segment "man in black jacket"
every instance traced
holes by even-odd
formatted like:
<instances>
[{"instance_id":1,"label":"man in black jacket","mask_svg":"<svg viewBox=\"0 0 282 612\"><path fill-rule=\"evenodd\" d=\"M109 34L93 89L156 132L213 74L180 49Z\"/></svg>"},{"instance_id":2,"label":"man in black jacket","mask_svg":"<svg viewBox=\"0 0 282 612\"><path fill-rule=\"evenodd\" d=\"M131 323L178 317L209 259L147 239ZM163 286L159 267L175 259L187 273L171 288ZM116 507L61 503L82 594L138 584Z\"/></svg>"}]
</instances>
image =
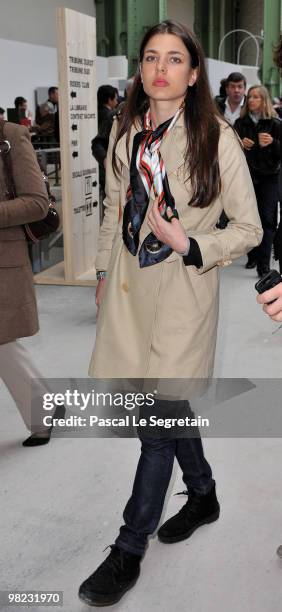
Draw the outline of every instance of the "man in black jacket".
<instances>
[{"instance_id":1,"label":"man in black jacket","mask_svg":"<svg viewBox=\"0 0 282 612\"><path fill-rule=\"evenodd\" d=\"M114 87L110 85L103 85L98 88L97 96L98 100L98 131L104 122L108 120L112 115L119 102L118 97L118 90Z\"/></svg>"},{"instance_id":2,"label":"man in black jacket","mask_svg":"<svg viewBox=\"0 0 282 612\"><path fill-rule=\"evenodd\" d=\"M222 79L220 85L220 95L215 97L215 102L220 112L231 125L234 125L235 121L240 117L240 113L245 101L246 84L246 80L243 74L235 72L232 72L226 79ZM224 211L223 211L218 222L217 227L224 230L228 223L228 218ZM222 95L224 88L226 96Z\"/></svg>"},{"instance_id":3,"label":"man in black jacket","mask_svg":"<svg viewBox=\"0 0 282 612\"><path fill-rule=\"evenodd\" d=\"M109 139L116 108L118 104L118 90L110 85L104 85L98 88L98 135L92 140L91 147L92 153L99 164L99 177L100 187L103 195L105 187L105 162L107 154Z\"/></svg>"},{"instance_id":4,"label":"man in black jacket","mask_svg":"<svg viewBox=\"0 0 282 612\"><path fill-rule=\"evenodd\" d=\"M217 96L215 100L219 110L221 113L232 126L240 116L240 112L245 100L246 84L246 80L243 74L235 72L229 75L225 81L226 98Z\"/></svg>"}]
</instances>

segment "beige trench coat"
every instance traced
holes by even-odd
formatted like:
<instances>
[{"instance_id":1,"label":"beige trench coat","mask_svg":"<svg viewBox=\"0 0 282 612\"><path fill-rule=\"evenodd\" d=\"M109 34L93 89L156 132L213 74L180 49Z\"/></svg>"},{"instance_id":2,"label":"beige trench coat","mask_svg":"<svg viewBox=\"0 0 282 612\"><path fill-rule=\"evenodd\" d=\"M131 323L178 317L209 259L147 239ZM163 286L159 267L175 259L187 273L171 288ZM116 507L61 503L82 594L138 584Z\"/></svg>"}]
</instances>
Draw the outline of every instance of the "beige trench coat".
<instances>
[{"instance_id":1,"label":"beige trench coat","mask_svg":"<svg viewBox=\"0 0 282 612\"><path fill-rule=\"evenodd\" d=\"M7 192L6 175L4 170L2 157L0 154L0 314L0 344L4 344L25 336L30 336L38 332L38 319L32 272L28 252L27 241L22 226L26 223L44 218L47 214L49 205L46 188L42 176L30 139L29 133L26 127L6 122L4 126L4 135L11 145L11 157L13 168L13 174L17 197L12 200L7 200Z\"/></svg>"},{"instance_id":2,"label":"beige trench coat","mask_svg":"<svg viewBox=\"0 0 282 612\"><path fill-rule=\"evenodd\" d=\"M203 209L188 206L191 187L189 181L185 183L184 156L187 136L182 116L173 128L168 134L160 147L167 173L171 192L174 197L180 220L189 236L197 240L202 255L203 265L199 270L194 266L185 266L182 257L174 252L163 262L140 270L138 256L132 256L125 247L122 238L122 218L118 221L119 206L123 208L129 180L129 167L124 136L118 143L117 152L122 174L120 178L115 177L111 163L112 149L116 128L116 121L112 130L107 158L105 216L100 232L96 270L108 270L104 297L98 317L96 341L89 369L90 376L105 378L205 378L212 376L217 333L219 293L219 267L228 265L261 242L262 233L253 186L244 156L236 136L231 128L222 122L219 144L219 160L222 185L221 195L208 207ZM223 208L230 220L227 228L221 231L215 227ZM145 218L140 235L140 245L150 231ZM133 128L130 141L130 150L137 129ZM147 214L154 200L152 193Z\"/></svg>"}]
</instances>

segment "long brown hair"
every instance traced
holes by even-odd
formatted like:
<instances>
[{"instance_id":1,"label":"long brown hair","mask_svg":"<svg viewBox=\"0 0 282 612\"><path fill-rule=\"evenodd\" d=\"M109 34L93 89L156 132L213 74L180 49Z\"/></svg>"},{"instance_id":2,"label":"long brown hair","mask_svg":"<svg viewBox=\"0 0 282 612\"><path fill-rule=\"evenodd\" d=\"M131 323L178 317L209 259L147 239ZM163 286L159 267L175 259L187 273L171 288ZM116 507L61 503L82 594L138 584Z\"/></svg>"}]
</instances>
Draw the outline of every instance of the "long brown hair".
<instances>
[{"instance_id":1,"label":"long brown hair","mask_svg":"<svg viewBox=\"0 0 282 612\"><path fill-rule=\"evenodd\" d=\"M219 113L212 99L205 64L204 55L200 44L196 37L185 25L173 20L166 20L152 27L145 35L141 44L138 62L142 62L145 48L152 37L157 34L174 34L181 39L190 55L192 68L198 68L198 76L194 85L188 87L184 103L184 118L187 131L187 146L184 160L188 170L192 188L192 196L188 205L204 208L208 206L220 192L221 184L218 157L218 144L220 131L219 120ZM149 100L143 88L141 80L140 69L138 68L130 94L124 106L119 122L118 129L113 149L112 162L116 175L119 171L116 159L116 145L126 132L126 140L127 154L129 160L129 143L131 127L138 119L142 119L149 106Z\"/></svg>"}]
</instances>

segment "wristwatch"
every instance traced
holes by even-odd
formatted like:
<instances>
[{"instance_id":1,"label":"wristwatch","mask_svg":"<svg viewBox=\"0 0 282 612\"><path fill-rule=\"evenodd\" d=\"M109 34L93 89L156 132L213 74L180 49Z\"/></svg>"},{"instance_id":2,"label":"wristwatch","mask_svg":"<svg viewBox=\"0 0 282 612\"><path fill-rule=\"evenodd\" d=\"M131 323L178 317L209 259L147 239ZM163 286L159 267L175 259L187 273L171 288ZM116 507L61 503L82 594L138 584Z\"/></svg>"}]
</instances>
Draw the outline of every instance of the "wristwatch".
<instances>
[{"instance_id":1,"label":"wristwatch","mask_svg":"<svg viewBox=\"0 0 282 612\"><path fill-rule=\"evenodd\" d=\"M99 281L106 278L107 272L105 271L97 271L96 273L96 277L97 281Z\"/></svg>"}]
</instances>

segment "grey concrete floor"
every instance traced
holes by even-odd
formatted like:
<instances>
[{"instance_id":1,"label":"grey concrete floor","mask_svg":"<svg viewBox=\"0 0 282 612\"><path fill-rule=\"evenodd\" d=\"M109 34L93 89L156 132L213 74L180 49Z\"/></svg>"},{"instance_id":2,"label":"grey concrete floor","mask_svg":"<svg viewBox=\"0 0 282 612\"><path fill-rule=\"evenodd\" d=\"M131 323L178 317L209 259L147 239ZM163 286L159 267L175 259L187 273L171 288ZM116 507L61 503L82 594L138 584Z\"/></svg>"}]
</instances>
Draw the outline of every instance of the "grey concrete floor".
<instances>
[{"instance_id":1,"label":"grey concrete floor","mask_svg":"<svg viewBox=\"0 0 282 612\"><path fill-rule=\"evenodd\" d=\"M77 599L77 587L109 553L104 548L113 542L121 521L122 510L130 492L139 452L138 442L133 439L53 439L46 447L31 449L23 448L20 443L26 436L25 428L3 384L0 388L1 410L0 454L1 486L0 557L1 589L36 590L60 590L64 592L64 612L81 612L90 609ZM221 508L220 520L198 530L188 541L170 546L159 543L156 538L151 539L138 583L113 609L128 612L158 611L173 612L178 609L196 612L280 612L282 607L282 563L276 556L276 548L282 541L282 441L278 439L228 439L204 439L205 453L214 471ZM222 272L220 321L216 359L215 376L223 377L281 378L282 330L272 335L276 325L266 318L255 300L254 283L257 277L253 271L245 271L241 260ZM39 335L25 341L38 367L46 377L85 377L95 335L94 288L50 287L37 287L41 329ZM176 512L187 499L172 494L184 489L179 468L175 467L162 517L168 517ZM7 610L25 609L11 606Z\"/></svg>"}]
</instances>

